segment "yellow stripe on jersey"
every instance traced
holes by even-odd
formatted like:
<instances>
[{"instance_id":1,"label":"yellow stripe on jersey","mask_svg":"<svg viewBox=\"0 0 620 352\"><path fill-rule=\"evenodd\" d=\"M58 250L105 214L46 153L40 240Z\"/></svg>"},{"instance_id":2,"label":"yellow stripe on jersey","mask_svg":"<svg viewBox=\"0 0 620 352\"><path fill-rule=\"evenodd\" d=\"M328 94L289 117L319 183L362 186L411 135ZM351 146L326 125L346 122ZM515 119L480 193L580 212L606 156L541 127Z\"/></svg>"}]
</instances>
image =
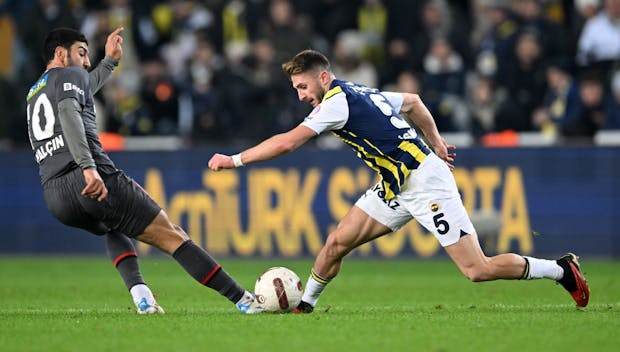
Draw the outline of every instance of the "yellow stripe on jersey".
<instances>
[{"instance_id":1,"label":"yellow stripe on jersey","mask_svg":"<svg viewBox=\"0 0 620 352\"><path fill-rule=\"evenodd\" d=\"M360 157L369 167L380 173L379 167L389 171L393 176L397 183L399 189L401 188L405 179L410 173L410 171L405 164L386 155L378 148L365 139L361 139L378 152L377 155L372 154L365 150L362 146L355 143L351 140L346 139L339 136L344 142L353 146L357 150ZM388 182L383 179L383 186L385 193L385 199L391 199L395 197L395 193L391 189ZM356 135L348 131L343 131L352 136L357 138ZM403 177L400 176L402 172Z\"/></svg>"},{"instance_id":2,"label":"yellow stripe on jersey","mask_svg":"<svg viewBox=\"0 0 620 352\"><path fill-rule=\"evenodd\" d=\"M322 100L322 102L323 102L330 98L334 95L338 93L342 92L342 88L339 86L337 86L327 91Z\"/></svg>"},{"instance_id":3,"label":"yellow stripe on jersey","mask_svg":"<svg viewBox=\"0 0 620 352\"><path fill-rule=\"evenodd\" d=\"M404 141L399 144L398 148L410 154L418 163L422 163L425 159L427 155L416 145L413 143L409 141Z\"/></svg>"}]
</instances>

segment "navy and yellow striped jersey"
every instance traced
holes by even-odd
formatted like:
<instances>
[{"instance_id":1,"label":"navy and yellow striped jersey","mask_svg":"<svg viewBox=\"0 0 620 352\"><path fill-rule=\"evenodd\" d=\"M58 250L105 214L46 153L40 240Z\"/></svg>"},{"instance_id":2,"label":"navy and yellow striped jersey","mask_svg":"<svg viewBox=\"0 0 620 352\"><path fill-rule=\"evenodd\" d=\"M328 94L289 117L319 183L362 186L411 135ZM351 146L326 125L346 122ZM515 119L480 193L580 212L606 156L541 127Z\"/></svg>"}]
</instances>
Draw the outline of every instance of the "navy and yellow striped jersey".
<instances>
[{"instance_id":1,"label":"navy and yellow striped jersey","mask_svg":"<svg viewBox=\"0 0 620 352\"><path fill-rule=\"evenodd\" d=\"M385 192L385 199L390 199L396 196L400 191L411 171L417 168L431 151L429 147L418 137L415 131L398 113L402 99L397 107L393 106L387 97L389 93L383 93L378 90L349 82L338 80L334 80L322 101L305 120L303 124L320 133L325 130L330 130L356 151L358 156L370 167L379 173Z\"/></svg>"}]
</instances>

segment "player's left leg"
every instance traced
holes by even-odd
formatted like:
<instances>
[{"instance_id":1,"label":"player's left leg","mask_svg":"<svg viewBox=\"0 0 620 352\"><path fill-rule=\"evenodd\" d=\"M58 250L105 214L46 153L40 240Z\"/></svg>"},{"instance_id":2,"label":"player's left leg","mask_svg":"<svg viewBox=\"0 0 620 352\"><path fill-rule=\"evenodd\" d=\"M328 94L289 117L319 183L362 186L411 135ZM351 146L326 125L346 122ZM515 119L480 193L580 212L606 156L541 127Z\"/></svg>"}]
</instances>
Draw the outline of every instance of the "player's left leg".
<instances>
[{"instance_id":1,"label":"player's left leg","mask_svg":"<svg viewBox=\"0 0 620 352\"><path fill-rule=\"evenodd\" d=\"M432 232L464 275L475 282L503 279L533 279L546 278L558 281L569 291L579 306L587 305L589 292L575 255L567 255L557 260L549 260L523 256L511 253L488 257L482 251L473 225L464 207L452 174L444 162L433 156L428 156L418 173L413 173L409 181L410 189L399 196L399 199L411 212L419 223Z\"/></svg>"},{"instance_id":2,"label":"player's left leg","mask_svg":"<svg viewBox=\"0 0 620 352\"><path fill-rule=\"evenodd\" d=\"M172 223L162 209L142 233L134 238L143 242L154 246L173 257L197 282L214 290L230 300L242 313L260 313L263 308L253 294L246 290L226 272L208 252L194 243L180 226Z\"/></svg>"},{"instance_id":3,"label":"player's left leg","mask_svg":"<svg viewBox=\"0 0 620 352\"><path fill-rule=\"evenodd\" d=\"M446 251L464 275L472 281L477 282L501 279L536 279L545 278L554 280L561 284L571 295L579 307L585 307L589 300L589 288L586 281L581 272L577 258L574 254L569 253L557 260L550 260L518 255L513 253L500 254L492 257L487 257L480 247L477 237L474 233L462 236L456 243L445 247Z\"/></svg>"},{"instance_id":4,"label":"player's left leg","mask_svg":"<svg viewBox=\"0 0 620 352\"><path fill-rule=\"evenodd\" d=\"M513 253L505 253L490 257L485 256L478 242L478 238L475 234L462 236L457 243L445 247L447 253L464 275L472 281L476 282L503 279L515 279L528 280L545 278L557 281L569 292L579 307L585 307L588 303L590 296L590 291L587 283L581 272L577 258L574 254L569 253L557 260L550 260L518 255Z\"/></svg>"},{"instance_id":5,"label":"player's left leg","mask_svg":"<svg viewBox=\"0 0 620 352\"><path fill-rule=\"evenodd\" d=\"M113 231L110 231L105 234L107 252L115 267L119 273L131 295L135 305L139 314L149 314L164 313L164 310L158 305L153 294L143 278L140 269L138 261L137 252L132 242L128 237L121 233Z\"/></svg>"},{"instance_id":6,"label":"player's left leg","mask_svg":"<svg viewBox=\"0 0 620 352\"><path fill-rule=\"evenodd\" d=\"M102 219L106 219L106 224L117 231L137 240L154 246L173 257L193 278L203 285L214 289L237 305L240 310L246 312L257 312L260 308L254 295L244 289L229 275L222 268L206 251L191 241L185 232L177 225L171 222L167 215L141 187L121 171L111 167L99 167L100 174L104 180L109 191L106 201L98 202L88 199L84 200L85 207Z\"/></svg>"},{"instance_id":7,"label":"player's left leg","mask_svg":"<svg viewBox=\"0 0 620 352\"><path fill-rule=\"evenodd\" d=\"M445 250L461 271L467 278L474 282L486 281L500 279L514 279L529 278L540 278L544 277L556 280L562 277L563 269L554 261L548 261L532 258L536 262L535 269L525 257L511 253L500 254L492 257L487 257L483 252L479 244L477 235L473 233L461 237L456 243L446 246Z\"/></svg>"}]
</instances>

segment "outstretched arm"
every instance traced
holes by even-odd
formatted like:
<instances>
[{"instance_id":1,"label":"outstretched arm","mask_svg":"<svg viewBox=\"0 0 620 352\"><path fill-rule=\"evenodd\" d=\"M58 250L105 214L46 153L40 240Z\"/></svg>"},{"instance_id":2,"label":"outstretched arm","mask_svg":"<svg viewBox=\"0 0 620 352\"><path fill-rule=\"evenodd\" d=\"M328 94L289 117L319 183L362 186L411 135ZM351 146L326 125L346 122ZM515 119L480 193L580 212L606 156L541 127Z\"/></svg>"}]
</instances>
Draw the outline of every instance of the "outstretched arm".
<instances>
[{"instance_id":1,"label":"outstretched arm","mask_svg":"<svg viewBox=\"0 0 620 352\"><path fill-rule=\"evenodd\" d=\"M455 167L451 164L457 154L452 152L457 148L453 145L448 145L444 138L439 133L433 118L428 109L417 94L403 93L403 101L400 113L407 115L422 131L433 147L436 154L447 163L451 170Z\"/></svg>"},{"instance_id":2,"label":"outstretched arm","mask_svg":"<svg viewBox=\"0 0 620 352\"><path fill-rule=\"evenodd\" d=\"M122 56L122 47L123 39L119 34L125 29L121 27L111 33L107 38L105 46L105 56L97 66L89 74L90 85L93 95L97 93L111 75L116 65L117 67Z\"/></svg>"},{"instance_id":3,"label":"outstretched arm","mask_svg":"<svg viewBox=\"0 0 620 352\"><path fill-rule=\"evenodd\" d=\"M273 136L257 145L238 154L231 156L220 154L215 154L208 163L209 168L215 171L232 168L260 161L269 160L294 150L305 143L311 138L316 136L316 133L311 129L303 125L300 125L295 128L287 132Z\"/></svg>"}]
</instances>

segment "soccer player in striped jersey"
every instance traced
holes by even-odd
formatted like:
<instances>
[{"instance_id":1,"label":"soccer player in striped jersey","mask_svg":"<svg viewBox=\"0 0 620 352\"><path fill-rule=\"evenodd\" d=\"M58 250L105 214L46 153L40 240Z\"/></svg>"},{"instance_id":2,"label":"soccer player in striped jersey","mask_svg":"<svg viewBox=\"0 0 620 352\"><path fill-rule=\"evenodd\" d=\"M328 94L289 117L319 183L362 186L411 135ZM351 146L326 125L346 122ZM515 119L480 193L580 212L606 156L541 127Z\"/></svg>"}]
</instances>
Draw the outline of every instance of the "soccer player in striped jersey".
<instances>
[{"instance_id":1,"label":"soccer player in striped jersey","mask_svg":"<svg viewBox=\"0 0 620 352\"><path fill-rule=\"evenodd\" d=\"M82 32L67 28L52 30L45 39L44 54L47 61L46 70L32 87L26 97L29 138L39 169L46 203L52 214L65 225L83 229L96 235L105 235L109 254L131 294L139 314L163 313L141 275L134 245L130 237L156 247L170 255L198 282L217 291L233 303L242 313L256 313L263 309L253 294L243 289L206 251L195 244L179 226L171 222L166 213L137 183L116 167L102 148L97 132L93 95L111 74L122 55L121 27L108 36L105 52L107 56L89 76L87 70L90 66L88 43Z\"/></svg>"},{"instance_id":2,"label":"soccer player in striped jersey","mask_svg":"<svg viewBox=\"0 0 620 352\"><path fill-rule=\"evenodd\" d=\"M578 306L585 307L589 299L589 289L580 269L576 256L570 253L556 260L541 259L508 253L487 258L479 244L476 232L463 205L452 173L455 147L446 143L439 133L433 118L417 94L386 92L337 79L331 71L328 59L322 53L306 49L281 66L290 78L300 100L310 103L314 108L301 124L286 133L276 135L251 148L231 156L216 153L207 164L213 170L228 169L274 158L294 150L322 132L331 131L349 145L366 164L378 173L380 181L365 192L330 234L316 258L300 304L293 312L302 313L312 312L324 288L339 272L343 257L360 245L396 230L414 218L434 235L464 275L474 282L502 279L531 279L544 278L556 280L571 294ZM405 115L419 127L432 146L427 145L401 115Z\"/></svg>"}]
</instances>

